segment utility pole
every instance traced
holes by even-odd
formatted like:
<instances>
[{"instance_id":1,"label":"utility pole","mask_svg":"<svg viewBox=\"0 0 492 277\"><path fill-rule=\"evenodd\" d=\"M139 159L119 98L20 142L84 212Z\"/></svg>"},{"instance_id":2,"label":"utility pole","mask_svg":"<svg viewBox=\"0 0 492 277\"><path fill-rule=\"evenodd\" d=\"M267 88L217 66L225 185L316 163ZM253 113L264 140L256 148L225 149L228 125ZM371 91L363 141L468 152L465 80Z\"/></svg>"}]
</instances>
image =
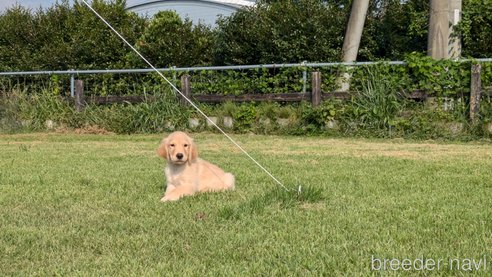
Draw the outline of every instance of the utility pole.
<instances>
[{"instance_id":1,"label":"utility pole","mask_svg":"<svg viewBox=\"0 0 492 277\"><path fill-rule=\"evenodd\" d=\"M451 38L448 44L448 48L449 58L456 59L460 58L461 54L461 41L460 37L454 34L454 27L458 24L461 19L462 9L462 0L450 0L449 18L451 23L450 26L450 34Z\"/></svg>"},{"instance_id":2,"label":"utility pole","mask_svg":"<svg viewBox=\"0 0 492 277\"><path fill-rule=\"evenodd\" d=\"M367 14L369 4L369 0L353 0L351 10L350 17L348 22L343 44L342 51L342 62L354 62L356 61L362 34L366 16ZM345 73L341 82L339 82L341 87L341 91L348 91L349 87L349 81L350 75L347 73Z\"/></svg>"},{"instance_id":3,"label":"utility pole","mask_svg":"<svg viewBox=\"0 0 492 277\"><path fill-rule=\"evenodd\" d=\"M459 22L461 15L461 10L462 0L430 0L429 30L428 37L428 55L436 59L460 58L461 50L461 42L459 37L453 35L454 26Z\"/></svg>"}]
</instances>

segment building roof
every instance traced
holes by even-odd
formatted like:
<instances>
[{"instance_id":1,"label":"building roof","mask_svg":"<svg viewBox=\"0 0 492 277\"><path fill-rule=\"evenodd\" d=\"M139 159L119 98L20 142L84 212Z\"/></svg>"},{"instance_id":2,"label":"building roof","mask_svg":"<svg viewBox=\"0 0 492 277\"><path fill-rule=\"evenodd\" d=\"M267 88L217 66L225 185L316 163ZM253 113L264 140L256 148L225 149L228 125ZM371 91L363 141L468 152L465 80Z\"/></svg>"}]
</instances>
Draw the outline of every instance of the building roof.
<instances>
[{"instance_id":1,"label":"building roof","mask_svg":"<svg viewBox=\"0 0 492 277\"><path fill-rule=\"evenodd\" d=\"M151 17L156 13L163 10L174 10L179 14L181 18L188 18L195 23L201 22L203 24L214 26L216 21L220 15L225 16L229 16L240 8L252 6L255 4L255 0L175 0L145 1L141 0L139 1L132 1L131 3L127 3L127 9L142 15Z\"/></svg>"}]
</instances>

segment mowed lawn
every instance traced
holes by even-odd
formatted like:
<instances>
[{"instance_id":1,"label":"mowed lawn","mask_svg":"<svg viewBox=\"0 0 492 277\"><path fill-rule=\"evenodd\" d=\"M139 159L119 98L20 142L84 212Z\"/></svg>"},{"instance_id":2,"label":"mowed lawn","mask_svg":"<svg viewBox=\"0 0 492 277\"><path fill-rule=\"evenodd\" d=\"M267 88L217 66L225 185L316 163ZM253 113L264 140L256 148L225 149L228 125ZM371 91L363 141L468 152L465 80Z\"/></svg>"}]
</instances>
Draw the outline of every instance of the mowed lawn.
<instances>
[{"instance_id":1,"label":"mowed lawn","mask_svg":"<svg viewBox=\"0 0 492 277\"><path fill-rule=\"evenodd\" d=\"M232 192L203 194L171 203L159 202L164 190L163 162L154 152L163 136L155 135L102 135L42 134L0 135L0 275L101 275L250 276L338 276L397 275L401 274L455 276L470 272L484 276L492 275L492 144L483 142L463 143L409 142L397 140L336 139L317 137L287 137L244 135L233 135L245 149L289 187L321 189L322 199L314 202L297 202L288 205L278 199L268 199L279 186L221 135L207 133L193 134L201 157L219 165L236 176L236 190Z\"/></svg>"}]
</instances>

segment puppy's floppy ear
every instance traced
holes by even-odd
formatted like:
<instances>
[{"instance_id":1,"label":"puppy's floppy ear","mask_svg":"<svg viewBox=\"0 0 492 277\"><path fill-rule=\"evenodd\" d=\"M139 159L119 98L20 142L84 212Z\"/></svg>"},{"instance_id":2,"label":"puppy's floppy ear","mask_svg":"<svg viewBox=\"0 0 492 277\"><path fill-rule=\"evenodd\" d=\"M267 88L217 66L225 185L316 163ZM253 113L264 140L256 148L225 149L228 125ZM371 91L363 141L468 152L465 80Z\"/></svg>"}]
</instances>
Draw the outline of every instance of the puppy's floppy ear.
<instances>
[{"instance_id":1,"label":"puppy's floppy ear","mask_svg":"<svg viewBox=\"0 0 492 277\"><path fill-rule=\"evenodd\" d=\"M167 147L168 141L166 137L165 139L163 139L161 143L157 149L157 154L160 156L165 159L168 159Z\"/></svg>"},{"instance_id":2,"label":"puppy's floppy ear","mask_svg":"<svg viewBox=\"0 0 492 277\"><path fill-rule=\"evenodd\" d=\"M198 158L198 150L196 144L192 141L191 140L190 148L190 152L188 161L189 163L190 164Z\"/></svg>"}]
</instances>

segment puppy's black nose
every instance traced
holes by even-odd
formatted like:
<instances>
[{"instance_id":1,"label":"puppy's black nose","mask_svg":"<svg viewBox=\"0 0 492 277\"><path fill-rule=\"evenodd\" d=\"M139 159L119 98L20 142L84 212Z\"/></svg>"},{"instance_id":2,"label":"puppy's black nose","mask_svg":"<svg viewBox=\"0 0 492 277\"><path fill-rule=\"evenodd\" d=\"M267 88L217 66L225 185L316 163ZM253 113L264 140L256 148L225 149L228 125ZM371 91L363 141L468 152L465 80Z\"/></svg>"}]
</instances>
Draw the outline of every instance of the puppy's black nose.
<instances>
[{"instance_id":1,"label":"puppy's black nose","mask_svg":"<svg viewBox=\"0 0 492 277\"><path fill-rule=\"evenodd\" d=\"M177 159L181 160L183 158L183 154L181 153L177 153L176 156Z\"/></svg>"}]
</instances>

